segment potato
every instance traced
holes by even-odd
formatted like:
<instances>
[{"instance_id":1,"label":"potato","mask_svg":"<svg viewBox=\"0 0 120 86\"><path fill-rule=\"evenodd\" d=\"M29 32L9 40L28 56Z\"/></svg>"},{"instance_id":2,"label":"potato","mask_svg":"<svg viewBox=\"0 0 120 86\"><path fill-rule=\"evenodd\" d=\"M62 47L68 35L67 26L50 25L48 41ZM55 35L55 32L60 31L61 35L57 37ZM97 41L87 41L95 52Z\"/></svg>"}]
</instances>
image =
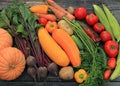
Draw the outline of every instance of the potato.
<instances>
[{"instance_id":1,"label":"potato","mask_svg":"<svg viewBox=\"0 0 120 86\"><path fill-rule=\"evenodd\" d=\"M59 77L64 80L69 80L73 79L74 73L73 68L70 66L66 66L68 67L64 67L60 69L59 73Z\"/></svg>"},{"instance_id":2,"label":"potato","mask_svg":"<svg viewBox=\"0 0 120 86\"><path fill-rule=\"evenodd\" d=\"M73 33L72 27L64 20L60 20L58 23L58 27L61 29L65 30L69 35L72 35Z\"/></svg>"}]
</instances>

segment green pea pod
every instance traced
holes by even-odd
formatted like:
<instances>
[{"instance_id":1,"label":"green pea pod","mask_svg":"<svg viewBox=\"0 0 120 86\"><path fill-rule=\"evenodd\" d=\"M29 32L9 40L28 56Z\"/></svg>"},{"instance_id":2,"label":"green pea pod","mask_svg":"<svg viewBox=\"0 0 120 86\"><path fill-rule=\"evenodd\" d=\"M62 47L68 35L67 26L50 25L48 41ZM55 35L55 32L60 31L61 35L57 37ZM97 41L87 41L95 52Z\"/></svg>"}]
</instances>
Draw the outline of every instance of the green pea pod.
<instances>
[{"instance_id":1,"label":"green pea pod","mask_svg":"<svg viewBox=\"0 0 120 86\"><path fill-rule=\"evenodd\" d=\"M115 39L112 31L111 26L109 22L103 9L99 6L95 4L93 6L95 14L97 15L101 23L105 26L105 30L109 31L111 33L113 41Z\"/></svg>"},{"instance_id":2,"label":"green pea pod","mask_svg":"<svg viewBox=\"0 0 120 86\"><path fill-rule=\"evenodd\" d=\"M110 24L113 34L115 38L115 40L116 38L119 43L120 39L120 26L117 20L113 15L108 8L108 7L103 4L102 5L104 10L106 14L108 20Z\"/></svg>"}]
</instances>

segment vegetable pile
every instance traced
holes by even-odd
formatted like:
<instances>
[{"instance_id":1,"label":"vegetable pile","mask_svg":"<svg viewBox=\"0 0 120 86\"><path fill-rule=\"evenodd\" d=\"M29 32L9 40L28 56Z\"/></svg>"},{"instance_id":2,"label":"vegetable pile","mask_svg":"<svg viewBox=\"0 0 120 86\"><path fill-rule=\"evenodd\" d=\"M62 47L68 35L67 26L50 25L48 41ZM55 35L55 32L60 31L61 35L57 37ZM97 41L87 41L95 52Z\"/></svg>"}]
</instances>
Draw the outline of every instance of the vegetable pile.
<instances>
[{"instance_id":1,"label":"vegetable pile","mask_svg":"<svg viewBox=\"0 0 120 86\"><path fill-rule=\"evenodd\" d=\"M4 7L0 12L0 69L1 67L0 74L0 80L14 80L21 75L25 68L27 69L27 74L34 79L36 85L38 85L37 81L42 79L45 80L49 74L53 77L56 76L60 78L61 80L66 81L73 80L81 86L102 86L106 80L114 80L119 76L120 72L120 43L119 45L120 38L119 33L120 35L120 27L118 22L109 9L105 4L101 4L101 6L94 4L93 7L94 11L89 14L87 8L78 6L80 7L75 8L70 6L68 9L64 9L53 0L46 0L46 4L40 4L29 7L26 7L25 3L19 2L19 4L17 0L13 0L13 4L8 7Z\"/></svg>"}]
</instances>

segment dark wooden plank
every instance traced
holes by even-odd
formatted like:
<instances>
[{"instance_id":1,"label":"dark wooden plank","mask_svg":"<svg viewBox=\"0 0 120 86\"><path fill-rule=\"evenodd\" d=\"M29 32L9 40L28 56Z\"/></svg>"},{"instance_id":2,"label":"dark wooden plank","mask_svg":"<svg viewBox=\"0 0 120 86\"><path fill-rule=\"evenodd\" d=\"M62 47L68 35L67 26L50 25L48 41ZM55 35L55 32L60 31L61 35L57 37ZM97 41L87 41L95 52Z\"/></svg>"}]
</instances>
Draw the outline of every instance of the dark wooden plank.
<instances>
[{"instance_id":1,"label":"dark wooden plank","mask_svg":"<svg viewBox=\"0 0 120 86\"><path fill-rule=\"evenodd\" d=\"M41 86L78 86L78 84L74 82L38 82L38 85ZM0 85L5 86L35 86L35 83L33 82L0 82ZM107 83L103 84L103 86L120 86L120 82L105 82Z\"/></svg>"}]
</instances>

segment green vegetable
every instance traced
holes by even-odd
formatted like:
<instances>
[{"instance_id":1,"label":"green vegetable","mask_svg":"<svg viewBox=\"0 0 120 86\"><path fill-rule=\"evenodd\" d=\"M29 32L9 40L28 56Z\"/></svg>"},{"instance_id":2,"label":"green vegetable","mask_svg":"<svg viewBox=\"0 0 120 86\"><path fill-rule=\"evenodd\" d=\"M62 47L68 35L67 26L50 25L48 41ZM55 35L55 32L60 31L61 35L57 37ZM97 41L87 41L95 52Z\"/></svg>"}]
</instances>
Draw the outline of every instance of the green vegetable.
<instances>
[{"instance_id":1,"label":"green vegetable","mask_svg":"<svg viewBox=\"0 0 120 86\"><path fill-rule=\"evenodd\" d=\"M112 31L111 26L109 22L103 9L99 6L95 4L93 6L95 14L97 15L100 21L105 27L105 29L111 33L113 41L115 39Z\"/></svg>"},{"instance_id":2,"label":"green vegetable","mask_svg":"<svg viewBox=\"0 0 120 86\"><path fill-rule=\"evenodd\" d=\"M119 52L117 57L117 61L115 69L111 75L110 78L110 80L113 80L117 78L120 74L120 43L119 45Z\"/></svg>"},{"instance_id":3,"label":"green vegetable","mask_svg":"<svg viewBox=\"0 0 120 86\"><path fill-rule=\"evenodd\" d=\"M75 35L70 36L72 37L72 38L75 42L80 50L85 48L84 47L84 46L82 42L81 43L81 39L80 41L79 38Z\"/></svg>"},{"instance_id":4,"label":"green vegetable","mask_svg":"<svg viewBox=\"0 0 120 86\"><path fill-rule=\"evenodd\" d=\"M81 86L102 86L104 80L103 78L103 74L106 68L107 68L106 65L107 67L106 62L106 55L103 49L99 47L97 47L97 46L87 35L82 28L79 23L80 22L76 20L74 21L69 21L67 18L63 17L64 19L65 20L72 26L74 31L76 35L79 39L80 40L81 40L84 45L86 49L86 51L81 52L82 62L81 66L80 67L85 69L85 71L86 69L88 73L88 77L86 81L82 84L79 85Z\"/></svg>"},{"instance_id":5,"label":"green vegetable","mask_svg":"<svg viewBox=\"0 0 120 86\"><path fill-rule=\"evenodd\" d=\"M120 35L119 37L120 33L120 26L117 20L116 19L107 7L107 5L106 7L103 3L102 5L104 10L106 14L108 20L110 24L111 28L113 32L114 37L118 40L116 41L120 41Z\"/></svg>"}]
</instances>

